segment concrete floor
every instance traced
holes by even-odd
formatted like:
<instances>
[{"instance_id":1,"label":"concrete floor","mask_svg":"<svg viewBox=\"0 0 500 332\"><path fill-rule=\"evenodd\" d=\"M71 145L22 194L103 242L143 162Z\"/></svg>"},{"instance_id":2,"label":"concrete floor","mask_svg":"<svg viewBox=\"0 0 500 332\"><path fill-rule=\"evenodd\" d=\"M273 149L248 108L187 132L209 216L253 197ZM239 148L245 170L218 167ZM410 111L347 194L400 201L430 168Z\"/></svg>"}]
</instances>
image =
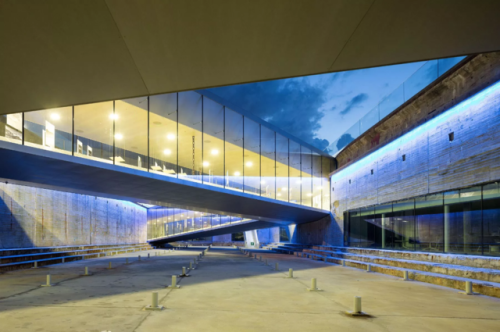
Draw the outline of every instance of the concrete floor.
<instances>
[{"instance_id":1,"label":"concrete floor","mask_svg":"<svg viewBox=\"0 0 500 332\"><path fill-rule=\"evenodd\" d=\"M193 250L179 251L137 262L137 253L56 265L46 268L15 271L0 275L0 331L65 331L153 332L158 331L288 331L398 331L500 331L500 299L481 296L463 296L455 290L418 282L405 282L393 277L284 255L262 254L273 264L278 261L281 271L275 272L271 267L244 256L235 250L221 250L213 249L204 258L197 269L191 272L191 277L179 280L180 289L171 290L164 287L170 283L172 274L178 274L199 252ZM374 318L355 318L344 316L343 311L351 309L354 295L362 296L364 310ZM160 302L167 309L153 312L141 310L150 303L152 291L159 292ZM307 292L312 277L316 277L322 292ZM52 275L55 287L40 287L47 273ZM88 265L93 276L81 277L84 267ZM295 279L285 279L289 267L294 269ZM124 265L125 257L134 258L132 265ZM115 268L108 270L107 265L110 260Z\"/></svg>"}]
</instances>

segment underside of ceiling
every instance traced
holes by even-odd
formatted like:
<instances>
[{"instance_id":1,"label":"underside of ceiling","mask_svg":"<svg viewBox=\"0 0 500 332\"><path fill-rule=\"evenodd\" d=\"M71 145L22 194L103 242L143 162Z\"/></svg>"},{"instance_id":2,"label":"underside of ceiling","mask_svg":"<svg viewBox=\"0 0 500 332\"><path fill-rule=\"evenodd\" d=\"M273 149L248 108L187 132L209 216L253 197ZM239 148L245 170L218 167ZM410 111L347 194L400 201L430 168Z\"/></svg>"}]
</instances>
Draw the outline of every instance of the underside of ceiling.
<instances>
[{"instance_id":1,"label":"underside of ceiling","mask_svg":"<svg viewBox=\"0 0 500 332\"><path fill-rule=\"evenodd\" d=\"M31 0L19 1L0 0L0 114L10 113L163 93L362 68L500 50L500 19L500 0L295 0L238 0L185 1L151 0L65 0Z\"/></svg>"}]
</instances>

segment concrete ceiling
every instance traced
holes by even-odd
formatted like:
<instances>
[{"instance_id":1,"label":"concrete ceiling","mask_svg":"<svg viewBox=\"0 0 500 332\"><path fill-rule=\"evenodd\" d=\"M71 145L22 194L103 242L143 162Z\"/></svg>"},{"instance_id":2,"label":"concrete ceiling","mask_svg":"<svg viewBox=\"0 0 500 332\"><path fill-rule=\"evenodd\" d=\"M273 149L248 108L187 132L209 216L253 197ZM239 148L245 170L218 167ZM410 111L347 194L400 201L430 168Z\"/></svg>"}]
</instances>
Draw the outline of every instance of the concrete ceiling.
<instances>
[{"instance_id":1,"label":"concrete ceiling","mask_svg":"<svg viewBox=\"0 0 500 332\"><path fill-rule=\"evenodd\" d=\"M488 0L250 0L171 1L165 0L43 0L0 0L0 113L9 113L177 91L337 71L500 50L499 21L500 0Z\"/></svg>"}]
</instances>

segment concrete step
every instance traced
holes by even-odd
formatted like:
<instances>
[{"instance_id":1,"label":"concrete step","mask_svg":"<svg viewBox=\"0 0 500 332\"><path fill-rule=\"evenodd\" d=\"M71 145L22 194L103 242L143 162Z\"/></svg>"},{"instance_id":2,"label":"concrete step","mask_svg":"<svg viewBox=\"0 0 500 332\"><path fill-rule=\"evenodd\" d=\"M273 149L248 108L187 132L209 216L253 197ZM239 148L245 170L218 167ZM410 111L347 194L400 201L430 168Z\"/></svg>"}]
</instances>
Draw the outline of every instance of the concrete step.
<instances>
[{"instance_id":1,"label":"concrete step","mask_svg":"<svg viewBox=\"0 0 500 332\"><path fill-rule=\"evenodd\" d=\"M448 276L472 279L500 283L500 270L484 268L475 268L458 265L437 263L432 262L408 260L374 256L362 255L353 254L339 251L332 251L307 249L303 252L330 257L335 257L341 259L349 259L349 260L395 267L406 269L410 269L433 273L443 274Z\"/></svg>"},{"instance_id":2,"label":"concrete step","mask_svg":"<svg viewBox=\"0 0 500 332\"><path fill-rule=\"evenodd\" d=\"M89 245L67 246L43 247L21 248L0 249L0 257L5 256L10 256L28 254L42 253L64 251L84 250L97 249L101 249L127 245L126 246L142 247L153 248L147 243L140 243L138 244L116 244L94 245Z\"/></svg>"},{"instance_id":3,"label":"concrete step","mask_svg":"<svg viewBox=\"0 0 500 332\"><path fill-rule=\"evenodd\" d=\"M357 248L349 247L327 246L313 246L313 249L321 250L338 251L359 255L383 257L398 259L403 259L415 261L421 261L464 266L479 268L500 269L500 257L469 255L451 254L410 251L387 250L381 249Z\"/></svg>"}]
</instances>

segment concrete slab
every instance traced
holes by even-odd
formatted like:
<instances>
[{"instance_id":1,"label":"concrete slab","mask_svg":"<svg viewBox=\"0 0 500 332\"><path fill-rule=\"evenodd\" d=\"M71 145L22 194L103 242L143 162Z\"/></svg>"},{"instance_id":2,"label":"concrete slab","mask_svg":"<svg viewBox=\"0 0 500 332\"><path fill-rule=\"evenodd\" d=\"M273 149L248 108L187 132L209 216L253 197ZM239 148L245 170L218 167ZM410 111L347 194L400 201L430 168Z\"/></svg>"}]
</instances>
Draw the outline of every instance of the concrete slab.
<instances>
[{"instance_id":1,"label":"concrete slab","mask_svg":"<svg viewBox=\"0 0 500 332\"><path fill-rule=\"evenodd\" d=\"M268 253L262 255L272 263L278 262L283 271L276 271L244 256L236 250L210 250L190 278L179 278L178 282L183 288L174 290L163 288L171 282L171 273L177 273L199 253L192 250L180 250L168 256L155 256L125 266L125 258L137 256L132 254L68 263L37 270L13 271L0 275L0 326L9 331L65 332L70 331L128 331L132 332L176 331L325 331L340 329L344 331L441 331L500 330L498 311L500 299L483 296L461 297L456 290L418 282L401 282L398 278L376 273L368 274L362 270L298 258L293 256ZM374 318L353 318L345 316L343 312L352 309L354 296L362 296L363 310ZM152 292L159 292L159 304L165 306L164 311L152 312L142 310L150 301ZM312 293L306 291L312 277L317 278L318 286L324 292ZM58 285L50 288L38 287L48 273ZM95 275L86 278L78 275L86 265ZM285 279L289 268L293 268L295 279ZM116 269L106 270L107 263L111 258Z\"/></svg>"}]
</instances>

